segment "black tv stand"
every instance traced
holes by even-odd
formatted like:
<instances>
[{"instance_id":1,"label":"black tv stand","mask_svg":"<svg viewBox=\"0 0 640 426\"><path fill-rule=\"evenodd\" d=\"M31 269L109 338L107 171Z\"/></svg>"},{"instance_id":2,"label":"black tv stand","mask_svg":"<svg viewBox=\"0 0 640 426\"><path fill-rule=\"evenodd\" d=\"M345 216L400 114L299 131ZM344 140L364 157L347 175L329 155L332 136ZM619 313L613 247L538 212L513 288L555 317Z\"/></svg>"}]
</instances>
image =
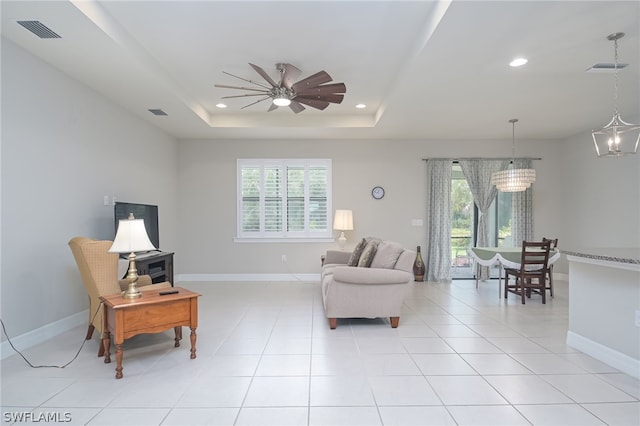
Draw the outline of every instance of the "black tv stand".
<instances>
[{"instance_id":1,"label":"black tv stand","mask_svg":"<svg viewBox=\"0 0 640 426\"><path fill-rule=\"evenodd\" d=\"M153 283L168 281L174 286L173 261L174 252L151 251L153 252L141 253L136 255L136 264L139 275L150 275Z\"/></svg>"}]
</instances>

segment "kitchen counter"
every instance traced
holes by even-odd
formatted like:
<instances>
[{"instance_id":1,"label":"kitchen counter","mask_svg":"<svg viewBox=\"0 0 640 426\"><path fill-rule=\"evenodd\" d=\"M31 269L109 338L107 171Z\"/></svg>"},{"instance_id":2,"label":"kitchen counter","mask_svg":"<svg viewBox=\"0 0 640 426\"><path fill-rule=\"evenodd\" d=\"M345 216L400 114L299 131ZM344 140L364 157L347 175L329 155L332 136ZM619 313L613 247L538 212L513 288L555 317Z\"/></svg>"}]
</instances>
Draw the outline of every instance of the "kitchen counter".
<instances>
[{"instance_id":1,"label":"kitchen counter","mask_svg":"<svg viewBox=\"0 0 640 426\"><path fill-rule=\"evenodd\" d=\"M569 330L567 334L567 344L636 378L640 378L640 248L595 248L582 250L562 250L569 262Z\"/></svg>"},{"instance_id":2,"label":"kitchen counter","mask_svg":"<svg viewBox=\"0 0 640 426\"><path fill-rule=\"evenodd\" d=\"M640 270L640 248L590 248L592 249L570 250L561 250L561 253L565 254L568 258L572 256L574 261L580 261L587 262L590 260L597 262L609 262L614 267L619 263L618 267L623 267L627 266L632 269L636 269L633 265L637 265L637 269Z\"/></svg>"}]
</instances>

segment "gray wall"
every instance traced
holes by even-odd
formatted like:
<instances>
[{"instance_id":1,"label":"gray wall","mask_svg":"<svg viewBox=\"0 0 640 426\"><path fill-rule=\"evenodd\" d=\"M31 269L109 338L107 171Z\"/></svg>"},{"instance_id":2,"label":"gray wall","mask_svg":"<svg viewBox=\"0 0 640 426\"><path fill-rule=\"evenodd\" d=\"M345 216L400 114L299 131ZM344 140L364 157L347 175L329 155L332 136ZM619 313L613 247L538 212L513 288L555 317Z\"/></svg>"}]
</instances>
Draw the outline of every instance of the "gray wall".
<instances>
[{"instance_id":1,"label":"gray wall","mask_svg":"<svg viewBox=\"0 0 640 426\"><path fill-rule=\"evenodd\" d=\"M383 140L307 140L285 141L265 140L191 141L181 140L179 144L179 203L184 220L180 225L181 238L179 248L181 261L176 270L180 274L248 274L319 273L319 256L329 248L337 249L337 243L296 243L285 244L263 243L234 243L236 228L236 159L256 157L279 158L316 157L333 159L333 209L353 209L355 230L346 233L349 246L362 236L375 236L396 241L407 247L421 246L426 250L425 227L411 226L412 219L424 219L426 211L426 166L423 157L445 157L508 156L511 151L511 141L405 141ZM539 177L534 186L534 233L539 239L544 235L557 235L560 231L557 209L561 194L558 187L562 166L559 156L560 141L527 141L519 145L518 154L524 156L543 157L534 163ZM374 200L370 194L374 185L382 185L387 192L382 200ZM281 262L282 253L287 255L287 264Z\"/></svg>"},{"instance_id":2,"label":"gray wall","mask_svg":"<svg viewBox=\"0 0 640 426\"><path fill-rule=\"evenodd\" d=\"M618 158L598 158L590 133L585 132L563 141L561 155L564 160L561 169L561 182L558 189L561 193L561 202L557 211L559 219L564 223L559 236L566 243L562 246L573 249L600 247L640 247L640 154ZM636 123L640 122L640 117L628 117L623 115L624 120ZM603 117L604 124L608 117Z\"/></svg>"},{"instance_id":3,"label":"gray wall","mask_svg":"<svg viewBox=\"0 0 640 426\"><path fill-rule=\"evenodd\" d=\"M113 205L103 206L103 195L117 196L119 200L159 204L162 248L176 249L176 235L174 231L176 196L176 140L147 124L3 38L2 43L2 103L1 284L1 316L12 337L88 309L86 295L67 242L77 235L103 239L113 239Z\"/></svg>"}]
</instances>

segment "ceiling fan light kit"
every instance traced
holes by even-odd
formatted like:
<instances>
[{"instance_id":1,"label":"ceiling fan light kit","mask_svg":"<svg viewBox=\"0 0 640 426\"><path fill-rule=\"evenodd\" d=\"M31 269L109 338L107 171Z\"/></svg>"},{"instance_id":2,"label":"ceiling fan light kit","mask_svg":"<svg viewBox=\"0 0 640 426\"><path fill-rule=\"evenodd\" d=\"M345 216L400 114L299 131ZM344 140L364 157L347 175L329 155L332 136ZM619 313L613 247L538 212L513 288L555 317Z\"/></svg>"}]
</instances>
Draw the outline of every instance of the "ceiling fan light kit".
<instances>
[{"instance_id":1,"label":"ceiling fan light kit","mask_svg":"<svg viewBox=\"0 0 640 426\"><path fill-rule=\"evenodd\" d=\"M273 98L273 104L284 107L290 105L291 101L287 95L278 95Z\"/></svg>"},{"instance_id":2,"label":"ceiling fan light kit","mask_svg":"<svg viewBox=\"0 0 640 426\"><path fill-rule=\"evenodd\" d=\"M248 87L216 84L215 87L221 88L243 90L253 92L239 95L224 96L222 99L252 97L261 97L258 100L242 107L243 109L269 99L272 101L268 111L272 111L280 107L288 107L296 114L306 109L302 104L316 109L323 110L331 103L339 104L343 101L347 86L343 83L325 84L333 81L329 74L324 71L318 72L297 82L294 80L302 73L299 69L289 63L279 63L275 65L280 75L279 83L274 80L260 66L248 63L268 84L257 82L224 72L226 74L249 83L254 86Z\"/></svg>"}]
</instances>

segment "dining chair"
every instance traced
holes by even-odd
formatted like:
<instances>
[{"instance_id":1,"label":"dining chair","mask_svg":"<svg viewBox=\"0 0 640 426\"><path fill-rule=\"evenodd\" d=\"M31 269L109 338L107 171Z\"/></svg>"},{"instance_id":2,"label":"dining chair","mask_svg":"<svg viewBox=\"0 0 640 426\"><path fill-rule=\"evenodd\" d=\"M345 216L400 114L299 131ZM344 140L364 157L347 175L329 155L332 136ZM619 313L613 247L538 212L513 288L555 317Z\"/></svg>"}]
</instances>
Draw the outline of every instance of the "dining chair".
<instances>
[{"instance_id":1,"label":"dining chair","mask_svg":"<svg viewBox=\"0 0 640 426\"><path fill-rule=\"evenodd\" d=\"M547 275L549 284L547 288L550 292L550 296L552 297L554 296L553 283L553 264L549 264L547 270ZM552 239L544 237L543 237L542 241L545 242L545 241L549 241L551 242L550 251L553 250L557 249L558 243L558 238Z\"/></svg>"},{"instance_id":2,"label":"dining chair","mask_svg":"<svg viewBox=\"0 0 640 426\"><path fill-rule=\"evenodd\" d=\"M543 304L546 304L546 284L547 268L551 243L550 241L542 242L531 242L523 241L522 246L521 259L519 268L505 268L505 299L510 292L521 296L522 304L525 304L525 296L530 298L531 292L536 292L541 294ZM514 281L512 285L509 284L509 277L513 275Z\"/></svg>"}]
</instances>

